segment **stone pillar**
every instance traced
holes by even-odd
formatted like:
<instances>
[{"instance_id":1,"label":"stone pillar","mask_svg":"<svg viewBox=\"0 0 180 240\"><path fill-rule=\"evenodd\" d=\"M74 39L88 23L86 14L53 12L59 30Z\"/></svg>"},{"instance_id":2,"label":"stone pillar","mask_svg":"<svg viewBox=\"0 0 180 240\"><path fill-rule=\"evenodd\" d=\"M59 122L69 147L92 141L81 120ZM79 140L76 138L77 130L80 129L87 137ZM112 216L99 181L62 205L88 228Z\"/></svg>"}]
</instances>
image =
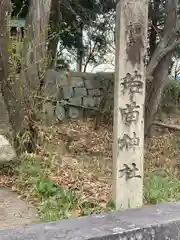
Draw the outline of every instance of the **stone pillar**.
<instances>
[{"instance_id":1,"label":"stone pillar","mask_svg":"<svg viewBox=\"0 0 180 240\"><path fill-rule=\"evenodd\" d=\"M143 167L144 131L144 111L145 89L145 61L146 57L148 18L148 0L120 0L117 5L116 26L116 67L114 93L114 110L113 161L113 198L117 209L123 209L141 207L143 203Z\"/></svg>"}]
</instances>

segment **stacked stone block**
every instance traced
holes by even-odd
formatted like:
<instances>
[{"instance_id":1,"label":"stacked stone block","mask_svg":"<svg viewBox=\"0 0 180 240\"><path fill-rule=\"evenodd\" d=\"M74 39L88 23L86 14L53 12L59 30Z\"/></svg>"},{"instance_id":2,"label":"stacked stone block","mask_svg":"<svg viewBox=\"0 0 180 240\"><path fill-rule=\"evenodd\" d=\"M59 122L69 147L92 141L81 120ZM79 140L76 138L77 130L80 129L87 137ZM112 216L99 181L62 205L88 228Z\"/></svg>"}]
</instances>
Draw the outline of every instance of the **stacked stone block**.
<instances>
[{"instance_id":1,"label":"stacked stone block","mask_svg":"<svg viewBox=\"0 0 180 240\"><path fill-rule=\"evenodd\" d=\"M95 74L87 73L81 73L69 72L66 77L62 79L59 73L59 78L58 84L60 95L60 99L58 99L58 103L56 107L56 115L59 120L62 120L66 118L78 118L84 116L84 110L86 109L97 111L99 110L100 104L103 98L104 91L103 87L107 89L108 83L104 83L109 81L113 86L114 74L112 73L99 73ZM110 87L108 93L110 98L113 96L112 87ZM107 93L106 95L105 97L107 97Z\"/></svg>"},{"instance_id":2,"label":"stacked stone block","mask_svg":"<svg viewBox=\"0 0 180 240\"><path fill-rule=\"evenodd\" d=\"M57 121L62 120L69 118L76 118L88 116L92 113L96 114L99 110L102 101L105 97L109 106L113 107L113 95L114 73L81 73L61 71L56 71L52 69L48 69L45 75L42 102L43 108L42 119L45 124L50 125ZM8 114L3 100L0 94L0 125L5 123L7 126L9 123Z\"/></svg>"}]
</instances>

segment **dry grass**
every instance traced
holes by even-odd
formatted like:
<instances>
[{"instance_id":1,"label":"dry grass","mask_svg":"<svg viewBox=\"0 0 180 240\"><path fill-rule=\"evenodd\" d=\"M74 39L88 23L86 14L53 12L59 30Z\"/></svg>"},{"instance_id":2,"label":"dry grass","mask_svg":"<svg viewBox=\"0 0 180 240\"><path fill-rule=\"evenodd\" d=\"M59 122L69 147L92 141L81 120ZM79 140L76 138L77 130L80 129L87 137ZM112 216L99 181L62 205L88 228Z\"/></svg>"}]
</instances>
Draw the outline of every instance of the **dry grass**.
<instances>
[{"instance_id":1,"label":"dry grass","mask_svg":"<svg viewBox=\"0 0 180 240\"><path fill-rule=\"evenodd\" d=\"M102 126L97 130L93 130L94 122L90 119L84 121L80 120L64 122L46 130L44 128L42 133L46 132L46 136L45 139L49 141L47 145L52 146L54 150L49 152L47 159L48 163L51 159L50 167L52 170L50 174L50 178L56 180L61 186L65 186L66 188L75 190L79 194L84 201L97 203L102 206L106 205L111 197L112 162L112 129L106 126ZM168 133L167 134L149 139L148 146L145 156L145 172L152 172L161 169L166 170L174 174L179 174L179 165L178 161L180 153L180 148L178 144L178 135Z\"/></svg>"},{"instance_id":2,"label":"dry grass","mask_svg":"<svg viewBox=\"0 0 180 240\"><path fill-rule=\"evenodd\" d=\"M57 125L47 129L42 129L45 147L41 153L43 155L47 155L46 159L48 163L50 163L50 169L49 177L59 183L59 185L63 186L76 192L81 195L81 200L85 202L91 202L100 204L102 207L106 205L111 196L111 181L112 157L111 145L112 141L111 132L102 127L97 131L93 130L93 120L82 121L71 121Z\"/></svg>"},{"instance_id":3,"label":"dry grass","mask_svg":"<svg viewBox=\"0 0 180 240\"><path fill-rule=\"evenodd\" d=\"M73 121L69 121L50 127L40 127L40 140L42 144L37 155L35 157L46 176L60 187L68 191L64 198L66 199L70 191L78 197L75 208L71 209L71 203L68 207L68 212L71 211L70 215L77 216L85 215L84 208L88 208L88 213L94 212L97 207L101 210L106 210L111 198L112 162L112 129L106 126L100 126L98 130L94 130L94 122L90 118L85 121L79 120ZM160 170L164 170L178 179L172 179L169 175L164 178L155 175L147 177L148 181L144 185L151 189L145 189L145 202L146 204L175 199L180 197L176 193L180 187L179 174L179 159L180 151L179 138L178 134L166 133L166 134L149 139L148 144L148 148L145 155L145 176ZM18 192L21 188L21 193L27 197L27 192L30 192L26 183L31 177L27 171L29 165L25 164L21 170L25 172L24 176L20 174L15 180L10 177L2 175L0 178L0 184L14 184ZM54 209L59 200L52 198L49 200L43 198L43 205L41 202L41 210L44 220L54 220L70 216L66 213L59 214L60 209L58 208L58 215L53 212L48 212L48 209ZM170 183L169 188L175 188L172 190L166 189L166 183ZM37 183L31 192L37 191ZM49 189L53 186L50 181ZM67 199L74 199L72 196ZM35 169L40 167L35 165ZM37 175L37 169L34 174ZM44 174L41 180L45 178Z\"/></svg>"},{"instance_id":4,"label":"dry grass","mask_svg":"<svg viewBox=\"0 0 180 240\"><path fill-rule=\"evenodd\" d=\"M148 142L148 147L147 151L145 155L145 167L146 171L150 172L155 170L156 169L164 169L171 172L178 174L179 170L179 166L180 160L179 162L180 147L179 143L180 137L178 134L169 133L161 136L152 137Z\"/></svg>"}]
</instances>

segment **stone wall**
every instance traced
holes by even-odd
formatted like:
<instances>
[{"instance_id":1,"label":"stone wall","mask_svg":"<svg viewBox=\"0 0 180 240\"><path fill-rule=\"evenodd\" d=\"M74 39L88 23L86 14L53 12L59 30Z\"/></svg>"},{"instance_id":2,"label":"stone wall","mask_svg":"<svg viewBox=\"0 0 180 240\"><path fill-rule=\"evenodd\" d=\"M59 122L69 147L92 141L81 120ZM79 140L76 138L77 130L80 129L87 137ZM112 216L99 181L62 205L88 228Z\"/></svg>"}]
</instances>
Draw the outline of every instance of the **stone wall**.
<instances>
[{"instance_id":1,"label":"stone wall","mask_svg":"<svg viewBox=\"0 0 180 240\"><path fill-rule=\"evenodd\" d=\"M8 229L0 231L0 240L22 240L26 239L39 240L74 240L106 240L104 239L115 240L119 239L128 240L180 240L180 202L175 203L163 204L147 207L140 209L129 210L117 212L100 214L101 215L93 215L74 219L64 220L57 222L46 224L35 224L31 226L27 226L20 228Z\"/></svg>"},{"instance_id":2,"label":"stone wall","mask_svg":"<svg viewBox=\"0 0 180 240\"><path fill-rule=\"evenodd\" d=\"M107 107L113 107L113 93L114 73L82 73L58 71L52 70L48 70L45 78L44 97L46 100L44 103L44 113L46 113L46 121L50 123L53 121L53 114L55 114L55 118L59 120L63 120L67 118L77 118L85 116L91 113L96 112L103 108Z\"/></svg>"},{"instance_id":3,"label":"stone wall","mask_svg":"<svg viewBox=\"0 0 180 240\"><path fill-rule=\"evenodd\" d=\"M44 111L43 118L44 116L44 121L51 124L51 123L68 118L76 118L84 116L91 114L91 115L95 114L100 110L106 108L113 109L113 93L114 77L114 73L82 73L59 71L52 70L48 70L45 75L45 83L43 99ZM165 91L162 104L163 106L166 105L172 110L175 105L173 101L174 99L174 91L169 91L177 88L178 81L173 81L171 80L167 86L168 92ZM0 134L8 131L9 127L9 121L8 116L4 102L1 93L0 95ZM178 96L178 104L179 102L179 94Z\"/></svg>"},{"instance_id":4,"label":"stone wall","mask_svg":"<svg viewBox=\"0 0 180 240\"><path fill-rule=\"evenodd\" d=\"M61 120L68 118L77 118L85 116L89 114L96 113L101 108L103 108L108 105L108 107L113 107L113 87L114 73L98 73L94 74L88 73L81 73L60 71L48 70L45 75L45 84L43 92L43 96L44 114L43 113L44 120L48 125L56 121ZM6 109L3 99L0 93L0 129L4 131L5 127L8 127L9 123L8 115Z\"/></svg>"},{"instance_id":5,"label":"stone wall","mask_svg":"<svg viewBox=\"0 0 180 240\"><path fill-rule=\"evenodd\" d=\"M114 73L81 73L61 71L48 70L45 75L45 84L43 93L43 97L44 113L43 112L44 121L48 124L61 120L68 118L77 118L85 116L90 115L96 114L99 110L106 108L113 109L113 95L114 77ZM0 95L0 133L9 127L8 115L1 94ZM169 98L165 95L165 102L169 104Z\"/></svg>"}]
</instances>

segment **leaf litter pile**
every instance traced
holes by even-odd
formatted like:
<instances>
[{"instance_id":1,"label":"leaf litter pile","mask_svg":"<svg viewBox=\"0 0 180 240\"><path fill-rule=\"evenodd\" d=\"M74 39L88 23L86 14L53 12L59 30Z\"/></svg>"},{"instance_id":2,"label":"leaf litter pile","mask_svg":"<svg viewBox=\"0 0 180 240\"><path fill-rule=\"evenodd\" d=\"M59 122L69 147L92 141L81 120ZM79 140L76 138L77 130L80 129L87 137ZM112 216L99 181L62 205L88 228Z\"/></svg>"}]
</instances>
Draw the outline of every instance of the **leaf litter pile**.
<instances>
[{"instance_id":1,"label":"leaf litter pile","mask_svg":"<svg viewBox=\"0 0 180 240\"><path fill-rule=\"evenodd\" d=\"M112 126L101 126L96 130L94 130L94 123L93 119L87 119L85 120L71 120L57 124L51 127L39 127L39 149L36 155L44 169L48 172L48 177L62 187L74 191L79 196L82 205L87 203L98 204L101 208L105 208L111 198L112 186L111 184L112 180ZM180 153L178 141L178 138L173 134L167 133L167 134L149 139L145 157L145 171L153 171L158 168L163 168L179 170L179 166L176 162ZM13 185L14 178L8 175L0 174L0 185ZM76 215L82 215L80 213Z\"/></svg>"},{"instance_id":2,"label":"leaf litter pile","mask_svg":"<svg viewBox=\"0 0 180 240\"><path fill-rule=\"evenodd\" d=\"M50 171L49 177L57 182L59 185L75 191L79 195L81 196L81 201L85 202L89 202L100 205L101 207L105 207L111 197L112 154L111 148L112 144L112 131L108 131L106 128L102 127L95 131L93 127L95 123L90 119L85 121L79 120L62 123L42 131L44 147L40 154L46 155L45 159L47 162L51 161L50 167L52 171Z\"/></svg>"}]
</instances>

